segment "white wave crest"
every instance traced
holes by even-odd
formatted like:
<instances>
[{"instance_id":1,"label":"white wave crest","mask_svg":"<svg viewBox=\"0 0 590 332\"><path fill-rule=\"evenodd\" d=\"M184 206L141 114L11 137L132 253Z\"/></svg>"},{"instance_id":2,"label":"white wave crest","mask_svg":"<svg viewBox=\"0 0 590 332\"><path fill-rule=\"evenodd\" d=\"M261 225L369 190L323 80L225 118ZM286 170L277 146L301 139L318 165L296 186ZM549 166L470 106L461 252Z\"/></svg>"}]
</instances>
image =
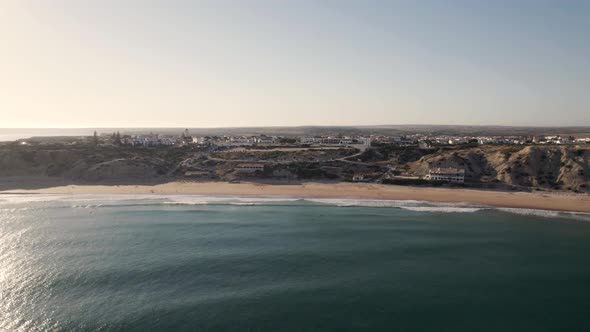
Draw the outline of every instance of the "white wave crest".
<instances>
[{"instance_id":1,"label":"white wave crest","mask_svg":"<svg viewBox=\"0 0 590 332\"><path fill-rule=\"evenodd\" d=\"M572 218L577 220L586 221L590 221L590 213L578 212L558 211L537 209L517 208L497 208L498 211L521 215L537 216L541 217L554 218L562 217L563 218Z\"/></svg>"},{"instance_id":2,"label":"white wave crest","mask_svg":"<svg viewBox=\"0 0 590 332\"><path fill-rule=\"evenodd\" d=\"M64 195L58 194L20 194L16 195L2 195L0 202L1 211L18 211L16 209L61 208L95 208L128 205L185 205L189 206L210 205L258 206L286 204L292 206L316 204L345 207L396 208L416 212L447 213L472 213L487 210L492 210L521 215L527 215L556 218L574 218L579 220L590 221L590 213L562 212L537 209L509 208L499 208L469 203L450 203L409 200L382 200L345 198L341 199L331 198L311 198L250 196L252 197L221 195L217 196L197 195L163 194L117 194L111 195L97 194Z\"/></svg>"},{"instance_id":3,"label":"white wave crest","mask_svg":"<svg viewBox=\"0 0 590 332\"><path fill-rule=\"evenodd\" d=\"M497 210L510 213L522 215L531 215L545 217L558 217L561 213L557 211L545 210L538 209L516 208L497 208Z\"/></svg>"},{"instance_id":4,"label":"white wave crest","mask_svg":"<svg viewBox=\"0 0 590 332\"><path fill-rule=\"evenodd\" d=\"M469 213L478 211L487 208L487 207L475 204L467 203L455 203L433 202L413 200L373 200L351 199L305 199L308 201L317 203L347 207L371 207L398 208L418 212L451 212L460 213L465 212Z\"/></svg>"},{"instance_id":5,"label":"white wave crest","mask_svg":"<svg viewBox=\"0 0 590 332\"><path fill-rule=\"evenodd\" d=\"M401 209L419 212L431 212L454 213L472 213L483 210L485 208L473 207L447 207L425 206L421 206L413 207L408 206L404 207L400 207Z\"/></svg>"},{"instance_id":6,"label":"white wave crest","mask_svg":"<svg viewBox=\"0 0 590 332\"><path fill-rule=\"evenodd\" d=\"M210 202L202 201L174 201L170 202L162 202L162 204L167 205L208 205L209 203Z\"/></svg>"}]
</instances>

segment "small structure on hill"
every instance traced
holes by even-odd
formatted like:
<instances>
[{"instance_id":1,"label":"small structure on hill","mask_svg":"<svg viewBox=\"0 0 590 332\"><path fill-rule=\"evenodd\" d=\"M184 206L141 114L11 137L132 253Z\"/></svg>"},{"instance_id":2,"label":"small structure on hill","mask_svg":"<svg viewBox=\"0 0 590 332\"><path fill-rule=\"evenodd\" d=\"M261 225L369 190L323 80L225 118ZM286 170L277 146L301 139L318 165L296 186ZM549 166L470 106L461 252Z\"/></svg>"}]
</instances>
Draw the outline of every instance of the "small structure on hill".
<instances>
[{"instance_id":1,"label":"small structure on hill","mask_svg":"<svg viewBox=\"0 0 590 332\"><path fill-rule=\"evenodd\" d=\"M443 181L457 183L464 183L465 177L465 169L449 168L435 168L429 170L429 173L425 177L426 180L437 181Z\"/></svg>"},{"instance_id":2,"label":"small structure on hill","mask_svg":"<svg viewBox=\"0 0 590 332\"><path fill-rule=\"evenodd\" d=\"M357 182L361 182L365 181L365 174L359 173L353 174L352 181Z\"/></svg>"}]
</instances>

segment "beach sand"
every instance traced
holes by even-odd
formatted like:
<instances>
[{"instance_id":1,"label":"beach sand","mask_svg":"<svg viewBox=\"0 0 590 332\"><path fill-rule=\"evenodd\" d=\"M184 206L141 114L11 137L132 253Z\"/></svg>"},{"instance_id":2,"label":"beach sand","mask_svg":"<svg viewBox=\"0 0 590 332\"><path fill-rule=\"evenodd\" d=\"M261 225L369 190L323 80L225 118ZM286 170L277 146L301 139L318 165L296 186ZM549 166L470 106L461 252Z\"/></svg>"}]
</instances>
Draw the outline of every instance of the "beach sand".
<instances>
[{"instance_id":1,"label":"beach sand","mask_svg":"<svg viewBox=\"0 0 590 332\"><path fill-rule=\"evenodd\" d=\"M264 196L307 198L345 198L395 200L415 200L437 202L460 203L472 203L498 207L537 209L563 211L586 212L590 213L590 194L579 194L536 192L532 193L492 191L450 188L433 188L372 184L344 183L321 183L313 182L297 184L230 183L224 182L170 182L165 184L149 185L76 185L60 186L42 189L22 190L8 190L1 193L78 194L184 194L217 195Z\"/></svg>"}]
</instances>

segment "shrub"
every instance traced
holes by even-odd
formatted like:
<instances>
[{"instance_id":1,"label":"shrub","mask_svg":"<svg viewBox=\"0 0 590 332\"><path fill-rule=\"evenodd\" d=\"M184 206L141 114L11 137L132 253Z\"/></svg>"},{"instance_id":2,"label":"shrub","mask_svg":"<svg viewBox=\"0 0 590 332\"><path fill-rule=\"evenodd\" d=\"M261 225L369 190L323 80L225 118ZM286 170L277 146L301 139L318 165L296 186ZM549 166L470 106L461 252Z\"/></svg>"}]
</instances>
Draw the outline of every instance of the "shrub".
<instances>
[{"instance_id":1,"label":"shrub","mask_svg":"<svg viewBox=\"0 0 590 332\"><path fill-rule=\"evenodd\" d=\"M511 146L503 149L502 152L504 155L505 159L509 159L511 155L522 150L523 147L517 146Z\"/></svg>"}]
</instances>

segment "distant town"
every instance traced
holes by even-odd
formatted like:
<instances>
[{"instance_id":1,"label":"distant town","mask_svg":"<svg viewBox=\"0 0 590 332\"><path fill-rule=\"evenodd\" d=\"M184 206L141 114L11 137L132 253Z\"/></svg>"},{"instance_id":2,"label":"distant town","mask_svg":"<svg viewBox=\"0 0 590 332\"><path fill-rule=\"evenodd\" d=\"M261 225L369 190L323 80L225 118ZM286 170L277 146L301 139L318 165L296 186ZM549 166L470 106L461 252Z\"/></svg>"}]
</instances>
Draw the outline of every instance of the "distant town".
<instances>
[{"instance_id":1,"label":"distant town","mask_svg":"<svg viewBox=\"0 0 590 332\"><path fill-rule=\"evenodd\" d=\"M240 182L245 181L277 182L310 181L339 181L410 185L453 186L515 190L564 190L585 193L588 189L590 134L552 135L487 135L405 134L401 135L361 134L272 135L262 134L239 135L233 134L196 135L186 128L176 134L162 133L93 132L86 136L34 137L0 144L0 149L12 156L5 159L0 176L43 176L76 183L99 182L136 183L171 180Z\"/></svg>"},{"instance_id":2,"label":"distant town","mask_svg":"<svg viewBox=\"0 0 590 332\"><path fill-rule=\"evenodd\" d=\"M577 137L570 135L541 135L519 136L470 136L413 134L396 136L376 135L355 135L351 136L337 135L291 136L245 135L229 135L197 136L191 135L190 131L187 129L177 135L170 135L154 133L133 135L116 132L95 134L93 137L99 145L123 145L137 147L182 146L191 144L213 148L222 148L242 146L281 145L281 146L294 145L342 146L357 145L370 146L374 144L395 144L399 146L412 146L429 147L434 146L474 144L481 145L520 145L543 144L552 145L583 144L590 143L590 134L583 137ZM25 144L31 143L38 144L76 144L84 141L78 140L72 140L67 137L34 137L29 139L19 139L18 143Z\"/></svg>"}]
</instances>

